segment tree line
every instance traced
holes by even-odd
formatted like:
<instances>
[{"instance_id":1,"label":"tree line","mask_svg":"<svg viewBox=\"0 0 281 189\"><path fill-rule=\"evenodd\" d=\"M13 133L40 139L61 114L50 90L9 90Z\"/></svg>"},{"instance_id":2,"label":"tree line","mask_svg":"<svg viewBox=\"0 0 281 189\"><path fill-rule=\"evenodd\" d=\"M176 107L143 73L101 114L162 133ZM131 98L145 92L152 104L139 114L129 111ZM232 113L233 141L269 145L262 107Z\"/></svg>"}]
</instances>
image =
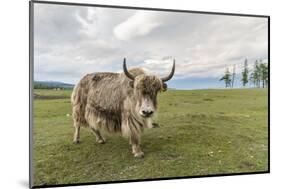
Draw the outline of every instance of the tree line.
<instances>
[{"instance_id":1,"label":"tree line","mask_svg":"<svg viewBox=\"0 0 281 189\"><path fill-rule=\"evenodd\" d=\"M259 88L263 88L268 87L268 64L263 62L262 60L256 60L253 68L252 73L250 70L248 66L248 61L249 60L245 59L242 71L242 75L241 82L243 86L244 87L248 86L252 84L254 87ZM231 73L228 67L226 70L222 78L220 78L220 81L224 81L225 83L225 87L228 88L233 88L234 83L236 74L235 71L235 64L233 67L233 72Z\"/></svg>"},{"instance_id":2,"label":"tree line","mask_svg":"<svg viewBox=\"0 0 281 189\"><path fill-rule=\"evenodd\" d=\"M34 89L54 89L54 87L39 83L35 83L34 85Z\"/></svg>"}]
</instances>

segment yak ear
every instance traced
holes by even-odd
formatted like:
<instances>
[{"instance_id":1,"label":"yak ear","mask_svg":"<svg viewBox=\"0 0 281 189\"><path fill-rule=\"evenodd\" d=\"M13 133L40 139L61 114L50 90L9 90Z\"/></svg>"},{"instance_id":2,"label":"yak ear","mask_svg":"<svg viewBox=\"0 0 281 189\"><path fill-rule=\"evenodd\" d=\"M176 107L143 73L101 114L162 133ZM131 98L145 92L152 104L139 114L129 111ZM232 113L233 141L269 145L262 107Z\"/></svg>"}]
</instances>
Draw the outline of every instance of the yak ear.
<instances>
[{"instance_id":1,"label":"yak ear","mask_svg":"<svg viewBox=\"0 0 281 189\"><path fill-rule=\"evenodd\" d=\"M167 91L168 86L167 85L166 83L163 83L162 88L163 93L164 92Z\"/></svg>"},{"instance_id":2,"label":"yak ear","mask_svg":"<svg viewBox=\"0 0 281 189\"><path fill-rule=\"evenodd\" d=\"M134 81L132 79L130 82L129 80L129 84L131 88L134 88Z\"/></svg>"}]
</instances>

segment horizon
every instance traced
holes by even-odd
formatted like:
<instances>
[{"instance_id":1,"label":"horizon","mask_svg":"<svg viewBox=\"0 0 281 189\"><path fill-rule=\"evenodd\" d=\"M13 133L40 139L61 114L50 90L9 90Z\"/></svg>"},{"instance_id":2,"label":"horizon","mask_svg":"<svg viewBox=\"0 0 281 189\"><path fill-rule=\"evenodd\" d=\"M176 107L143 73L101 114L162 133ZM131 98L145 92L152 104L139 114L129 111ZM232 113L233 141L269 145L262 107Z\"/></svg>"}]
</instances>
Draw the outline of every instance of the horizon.
<instances>
[{"instance_id":1,"label":"horizon","mask_svg":"<svg viewBox=\"0 0 281 189\"><path fill-rule=\"evenodd\" d=\"M236 83L233 84L235 85L231 88L231 87L226 88L224 82L220 82L222 83L221 86L214 87L216 86L210 87L200 87L196 86L194 87L190 87L193 85L189 85L191 86L186 88L182 87L174 88L175 87L170 87L168 83L168 89L173 90L210 90L227 89L251 89L258 88L252 85L253 84L248 84L245 86L240 85ZM43 81L35 80L32 82L42 82L59 83L63 84L72 85L74 86L78 83L71 83L63 81L53 80L45 80Z\"/></svg>"}]
</instances>

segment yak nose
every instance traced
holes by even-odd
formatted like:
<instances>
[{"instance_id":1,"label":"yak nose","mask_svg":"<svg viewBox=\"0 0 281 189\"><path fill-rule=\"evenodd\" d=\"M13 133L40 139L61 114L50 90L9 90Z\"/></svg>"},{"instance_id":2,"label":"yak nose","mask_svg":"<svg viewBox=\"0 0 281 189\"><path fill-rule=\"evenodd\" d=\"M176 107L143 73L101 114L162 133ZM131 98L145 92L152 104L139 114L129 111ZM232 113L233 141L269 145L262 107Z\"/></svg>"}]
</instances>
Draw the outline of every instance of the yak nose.
<instances>
[{"instance_id":1,"label":"yak nose","mask_svg":"<svg viewBox=\"0 0 281 189\"><path fill-rule=\"evenodd\" d=\"M147 110L143 110L142 113L143 115L147 116L147 117L152 115L154 112L154 111Z\"/></svg>"}]
</instances>

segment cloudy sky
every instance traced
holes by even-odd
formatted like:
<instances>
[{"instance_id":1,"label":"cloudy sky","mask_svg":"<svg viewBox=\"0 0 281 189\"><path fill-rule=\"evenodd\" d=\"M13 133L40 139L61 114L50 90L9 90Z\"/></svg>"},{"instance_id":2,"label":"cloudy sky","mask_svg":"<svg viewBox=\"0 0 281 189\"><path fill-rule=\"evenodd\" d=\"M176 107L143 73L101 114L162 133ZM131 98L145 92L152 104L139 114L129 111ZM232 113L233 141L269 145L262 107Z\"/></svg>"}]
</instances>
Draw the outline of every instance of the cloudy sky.
<instances>
[{"instance_id":1,"label":"cloudy sky","mask_svg":"<svg viewBox=\"0 0 281 189\"><path fill-rule=\"evenodd\" d=\"M251 67L256 59L267 61L268 56L267 51L267 18L261 18L183 13L106 8L40 4L36 3L34 9L34 80L39 81L58 81L76 84L84 74L101 71L122 72L122 60L126 56L128 67L142 67L150 73L162 76L168 74L172 65L172 59L176 58L176 70L174 78L168 83L171 88L185 89L206 88L219 88L224 87L224 83L218 81L225 71L226 67L232 68L236 63L236 73L240 71L246 57Z\"/></svg>"}]
</instances>

